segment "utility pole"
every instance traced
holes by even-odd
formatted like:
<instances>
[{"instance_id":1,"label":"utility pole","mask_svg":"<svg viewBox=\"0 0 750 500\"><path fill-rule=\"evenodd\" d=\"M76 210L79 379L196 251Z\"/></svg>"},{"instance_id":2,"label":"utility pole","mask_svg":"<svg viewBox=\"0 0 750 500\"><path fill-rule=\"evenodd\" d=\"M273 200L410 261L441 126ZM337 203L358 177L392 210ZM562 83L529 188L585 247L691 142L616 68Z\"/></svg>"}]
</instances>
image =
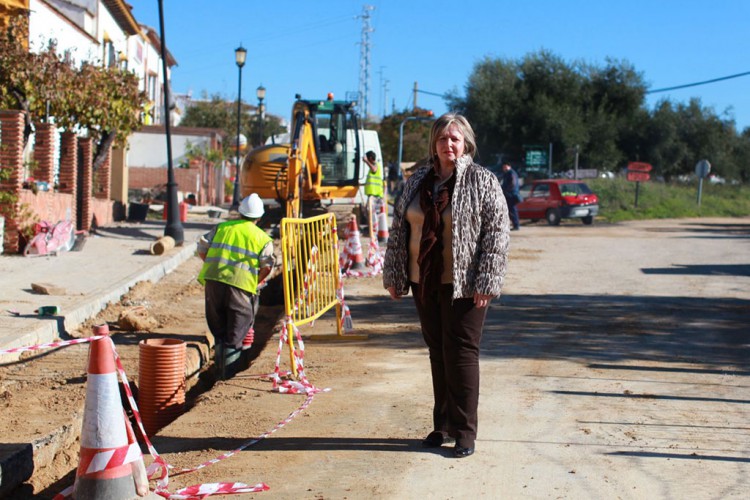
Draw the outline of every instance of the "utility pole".
<instances>
[{"instance_id":1,"label":"utility pole","mask_svg":"<svg viewBox=\"0 0 750 500\"><path fill-rule=\"evenodd\" d=\"M358 17L362 19L361 45L360 50L360 64L359 87L359 107L366 121L369 112L370 61L370 50L371 48L370 35L374 30L370 25L370 12L376 8L370 5L364 4L362 14Z\"/></svg>"},{"instance_id":2,"label":"utility pole","mask_svg":"<svg viewBox=\"0 0 750 500\"><path fill-rule=\"evenodd\" d=\"M418 84L415 80L413 90L413 109L416 113L416 111L418 107L417 103L418 89Z\"/></svg>"}]
</instances>

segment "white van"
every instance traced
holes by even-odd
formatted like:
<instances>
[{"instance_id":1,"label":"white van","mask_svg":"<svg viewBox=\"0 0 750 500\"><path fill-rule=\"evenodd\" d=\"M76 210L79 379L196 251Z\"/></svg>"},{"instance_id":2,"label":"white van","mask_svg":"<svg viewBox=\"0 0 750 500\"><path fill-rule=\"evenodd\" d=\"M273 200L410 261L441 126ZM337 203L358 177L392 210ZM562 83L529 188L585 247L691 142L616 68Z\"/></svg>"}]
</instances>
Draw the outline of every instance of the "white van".
<instances>
[{"instance_id":1,"label":"white van","mask_svg":"<svg viewBox=\"0 0 750 500\"><path fill-rule=\"evenodd\" d=\"M369 168L364 160L366 152L371 151L375 153L377 161L383 166L383 172L385 178L385 167L382 155L381 148L377 131L373 130L359 130L360 159L359 172L359 187L357 196L353 199L348 198L344 199L335 199L331 200L331 204L352 204L362 206L366 205L367 199L364 190L367 175ZM351 135L347 138L350 145L355 143L353 135L355 131L347 131Z\"/></svg>"}]
</instances>

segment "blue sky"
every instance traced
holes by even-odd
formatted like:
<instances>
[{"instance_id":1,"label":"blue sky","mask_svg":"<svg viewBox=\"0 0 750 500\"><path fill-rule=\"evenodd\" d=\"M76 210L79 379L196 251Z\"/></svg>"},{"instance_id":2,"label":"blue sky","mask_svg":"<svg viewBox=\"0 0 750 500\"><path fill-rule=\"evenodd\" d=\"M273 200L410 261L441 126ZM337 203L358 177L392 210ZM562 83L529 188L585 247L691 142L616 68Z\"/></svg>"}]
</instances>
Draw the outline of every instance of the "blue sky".
<instances>
[{"instance_id":1,"label":"blue sky","mask_svg":"<svg viewBox=\"0 0 750 500\"><path fill-rule=\"evenodd\" d=\"M439 94L456 89L461 95L475 63L486 57L516 60L531 52L547 49L570 63L576 59L603 66L606 57L629 61L652 89L682 85L750 71L750 2L743 0L565 0L371 0L371 67L369 113L381 116L385 110L411 108L414 81L422 91ZM296 92L309 99L321 98L332 91L338 99L359 88L363 2L339 0L164 0L166 43L179 64L173 71L173 91L200 97L203 91L235 100L238 88L238 69L234 61L234 50L241 44L249 51L242 75L242 99L255 104L255 90L261 84L267 89L266 104L268 112L288 118ZM661 98L683 103L695 96L722 116L734 118L740 130L750 126L750 75L716 83L648 96L649 107ZM158 2L154 0L128 0L138 21L158 28ZM447 111L442 98L420 92L417 105L441 113ZM387 80L388 93L384 102L383 82Z\"/></svg>"}]
</instances>

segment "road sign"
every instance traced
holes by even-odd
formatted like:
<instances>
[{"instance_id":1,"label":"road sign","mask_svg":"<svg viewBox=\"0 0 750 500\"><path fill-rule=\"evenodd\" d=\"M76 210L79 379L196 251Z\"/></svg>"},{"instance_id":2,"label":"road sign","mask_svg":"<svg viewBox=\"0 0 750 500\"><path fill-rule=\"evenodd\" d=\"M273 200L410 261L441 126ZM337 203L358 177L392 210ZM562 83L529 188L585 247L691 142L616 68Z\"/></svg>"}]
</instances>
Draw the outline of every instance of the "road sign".
<instances>
[{"instance_id":1,"label":"road sign","mask_svg":"<svg viewBox=\"0 0 750 500\"><path fill-rule=\"evenodd\" d=\"M647 172L635 171L628 171L626 177L628 181L640 182L644 182L650 180L650 176Z\"/></svg>"},{"instance_id":2,"label":"road sign","mask_svg":"<svg viewBox=\"0 0 750 500\"><path fill-rule=\"evenodd\" d=\"M642 162L629 162L627 169L633 172L650 172L653 166L648 163Z\"/></svg>"},{"instance_id":3,"label":"road sign","mask_svg":"<svg viewBox=\"0 0 750 500\"><path fill-rule=\"evenodd\" d=\"M695 170L696 176L702 179L708 176L711 169L711 164L706 160L704 159L699 161L696 165Z\"/></svg>"},{"instance_id":4,"label":"road sign","mask_svg":"<svg viewBox=\"0 0 750 500\"><path fill-rule=\"evenodd\" d=\"M530 149L525 152L525 161L526 165L531 166L547 166L547 154L546 150Z\"/></svg>"}]
</instances>

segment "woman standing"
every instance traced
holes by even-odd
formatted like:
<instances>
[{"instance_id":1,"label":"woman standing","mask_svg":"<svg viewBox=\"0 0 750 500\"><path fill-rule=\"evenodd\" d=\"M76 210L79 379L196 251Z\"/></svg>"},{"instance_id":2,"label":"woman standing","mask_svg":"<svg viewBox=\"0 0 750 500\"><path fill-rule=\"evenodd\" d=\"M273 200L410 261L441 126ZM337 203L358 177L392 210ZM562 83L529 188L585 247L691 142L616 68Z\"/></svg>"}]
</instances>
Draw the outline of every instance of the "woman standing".
<instances>
[{"instance_id":1,"label":"woman standing","mask_svg":"<svg viewBox=\"0 0 750 500\"><path fill-rule=\"evenodd\" d=\"M429 163L415 172L407 181L395 212L385 259L383 281L393 300L406 295L411 287L419 317L423 336L429 351L434 395L433 430L421 443L426 447L439 447L455 440L454 457L467 457L474 453L477 430L477 416L479 389L479 347L486 313L491 298L500 295L506 270L509 233L508 210L500 185L494 174L472 161L476 151L474 131L462 115L448 113L437 119L432 126L429 144Z\"/></svg>"}]
</instances>

